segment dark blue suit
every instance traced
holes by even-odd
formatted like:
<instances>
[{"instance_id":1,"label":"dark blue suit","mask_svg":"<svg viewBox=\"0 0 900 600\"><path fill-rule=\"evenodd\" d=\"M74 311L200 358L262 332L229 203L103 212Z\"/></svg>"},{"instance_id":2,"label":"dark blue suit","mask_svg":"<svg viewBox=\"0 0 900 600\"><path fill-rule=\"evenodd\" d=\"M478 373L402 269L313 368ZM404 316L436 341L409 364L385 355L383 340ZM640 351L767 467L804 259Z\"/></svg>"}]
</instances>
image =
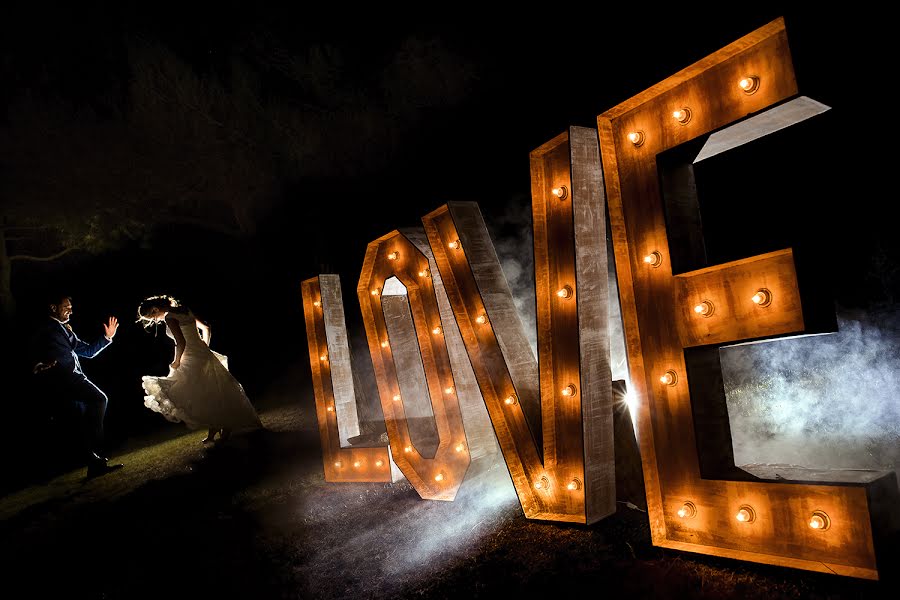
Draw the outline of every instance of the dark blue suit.
<instances>
[{"instance_id":1,"label":"dark blue suit","mask_svg":"<svg viewBox=\"0 0 900 600\"><path fill-rule=\"evenodd\" d=\"M67 412L74 412L78 417L84 449L89 457L94 453L99 453L103 438L103 422L108 400L107 395L85 376L78 357L93 358L113 342L102 335L94 344L88 344L77 337L70 327L49 316L39 327L34 339L34 357L36 361L48 364L56 360L56 365L36 375L44 380L57 406Z\"/></svg>"}]
</instances>

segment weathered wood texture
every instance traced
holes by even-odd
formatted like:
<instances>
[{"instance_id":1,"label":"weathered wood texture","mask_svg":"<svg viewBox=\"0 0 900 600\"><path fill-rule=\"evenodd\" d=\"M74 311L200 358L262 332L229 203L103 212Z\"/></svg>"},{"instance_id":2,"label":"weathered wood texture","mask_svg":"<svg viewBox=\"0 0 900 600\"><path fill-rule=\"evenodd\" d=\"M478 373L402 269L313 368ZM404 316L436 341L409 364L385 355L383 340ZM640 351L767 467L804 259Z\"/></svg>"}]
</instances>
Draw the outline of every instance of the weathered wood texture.
<instances>
[{"instance_id":1,"label":"weathered wood texture","mask_svg":"<svg viewBox=\"0 0 900 600\"><path fill-rule=\"evenodd\" d=\"M569 131L531 152L537 322L539 333L540 364L544 433L544 467L555 463L557 470L563 470L566 465L583 465L586 521L594 522L615 512L615 469L612 398L608 322L609 306L605 201L596 130L572 126ZM561 397L559 391L572 382L577 390L574 398ZM566 185L570 195L561 200L549 191ZM561 299L556 291L571 286L575 295Z\"/></svg>"},{"instance_id":2,"label":"weathered wood texture","mask_svg":"<svg viewBox=\"0 0 900 600\"><path fill-rule=\"evenodd\" d=\"M421 456L427 459L433 459L437 450L439 439L429 395L426 377L410 308L406 295L384 295L381 299L391 354L395 363L399 389L411 442Z\"/></svg>"},{"instance_id":3,"label":"weathered wood texture","mask_svg":"<svg viewBox=\"0 0 900 600\"><path fill-rule=\"evenodd\" d=\"M456 388L456 392L464 425L471 463L466 478L474 476L496 464L498 460L502 460L498 443L471 364L460 333L425 231L421 228L400 230L427 258L429 265L429 272L440 312L441 322L447 325L444 334Z\"/></svg>"},{"instance_id":4,"label":"weathered wood texture","mask_svg":"<svg viewBox=\"0 0 900 600\"><path fill-rule=\"evenodd\" d=\"M807 332L808 328L790 249L674 276L655 156L797 95L797 88L783 20L778 19L598 117L598 123L632 387L640 405L638 429L653 542L664 547L858 577L877 578L866 485L808 485L702 479L684 348ZM832 525L825 531L810 529L808 519L817 509L828 513ZM761 83L755 94L747 95L736 84L745 75L756 75ZM772 304L763 308L750 300L759 287L772 291ZM745 524L734 519L742 504L753 506L757 519ZM708 299L716 306L713 315L707 318L693 312L694 305ZM672 117L673 109L690 107L692 119L683 126ZM687 500L697 506L694 518L680 518L677 512ZM654 251L661 253L662 263L654 268L642 259ZM669 369L679 377L674 385L664 385L659 378ZM644 144L633 145L626 136L633 131L644 132Z\"/></svg>"},{"instance_id":5,"label":"weathered wood texture","mask_svg":"<svg viewBox=\"0 0 900 600\"><path fill-rule=\"evenodd\" d=\"M473 203L450 203L423 217L423 222L446 291L498 441L525 514L529 519L548 512L544 497L533 488L533 484L544 472L522 403L530 399L539 406L537 365L515 308L510 291L477 204ZM489 322L480 325L475 319L485 314ZM506 397L517 397L517 404L504 404ZM458 239L462 247L449 248Z\"/></svg>"},{"instance_id":6,"label":"weathered wood texture","mask_svg":"<svg viewBox=\"0 0 900 600\"><path fill-rule=\"evenodd\" d=\"M573 128L531 153L540 378L504 275L476 204L451 202L422 219L498 439L525 514L528 518L590 523L615 512L615 478L611 380L609 364L608 309L605 210L595 130ZM565 187L563 199L550 192ZM567 298L557 294L566 288ZM561 393L571 385L569 396ZM462 247L451 247L459 239Z\"/></svg>"},{"instance_id":7,"label":"weathered wood texture","mask_svg":"<svg viewBox=\"0 0 900 600\"><path fill-rule=\"evenodd\" d=\"M453 322L443 322L436 297L433 277L427 275L433 267L426 256L402 233L394 231L369 243L357 289L380 398L393 455L397 465L423 499L454 500L470 464L470 453L457 392L458 385L449 358L446 331L453 327ZM438 442L432 458L414 445L410 430L403 393L426 394L430 400ZM385 282L393 276L406 287L412 327L407 326L403 331L416 334L417 349L410 339L394 339L401 329L388 330L385 314L396 317L389 307L387 313L382 305ZM399 368L418 358L424 374L424 381L404 372L405 387L401 390Z\"/></svg>"},{"instance_id":8,"label":"weathered wood texture","mask_svg":"<svg viewBox=\"0 0 900 600\"><path fill-rule=\"evenodd\" d=\"M348 438L359 434L359 424L357 418L350 352L347 337L339 279L338 275L321 275L302 282L301 288L318 424L322 449L325 478L327 482L386 482L399 480L402 476L392 461L389 447L349 448Z\"/></svg>"}]
</instances>

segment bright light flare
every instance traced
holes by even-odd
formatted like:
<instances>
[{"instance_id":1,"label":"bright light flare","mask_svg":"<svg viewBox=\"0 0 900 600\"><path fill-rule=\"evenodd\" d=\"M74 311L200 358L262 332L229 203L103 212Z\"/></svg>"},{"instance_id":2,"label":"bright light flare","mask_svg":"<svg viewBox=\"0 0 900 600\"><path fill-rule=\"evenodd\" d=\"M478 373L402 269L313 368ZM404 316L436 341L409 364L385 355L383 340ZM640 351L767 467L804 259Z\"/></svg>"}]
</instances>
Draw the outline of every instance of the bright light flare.
<instances>
[{"instance_id":1,"label":"bright light flare","mask_svg":"<svg viewBox=\"0 0 900 600\"><path fill-rule=\"evenodd\" d=\"M755 513L751 506L743 505L745 506L741 506L735 516L737 521L743 523L749 523L755 521Z\"/></svg>"},{"instance_id":2,"label":"bright light flare","mask_svg":"<svg viewBox=\"0 0 900 600\"><path fill-rule=\"evenodd\" d=\"M659 267L662 263L662 259L661 255L658 251L654 251L647 255L643 257L643 262L654 268Z\"/></svg>"},{"instance_id":3,"label":"bright light flare","mask_svg":"<svg viewBox=\"0 0 900 600\"><path fill-rule=\"evenodd\" d=\"M759 77L751 75L741 78L737 84L744 93L749 95L754 93L758 90L760 81Z\"/></svg>"},{"instance_id":4,"label":"bright light flare","mask_svg":"<svg viewBox=\"0 0 900 600\"><path fill-rule=\"evenodd\" d=\"M676 385L677 381L677 375L675 371L671 370L667 370L660 378L660 382L665 385L672 386Z\"/></svg>"},{"instance_id":5,"label":"bright light flare","mask_svg":"<svg viewBox=\"0 0 900 600\"><path fill-rule=\"evenodd\" d=\"M558 199L563 200L568 197L568 190L566 186L562 185L563 186L554 187L550 192L558 198Z\"/></svg>"},{"instance_id":6,"label":"bright light flare","mask_svg":"<svg viewBox=\"0 0 900 600\"><path fill-rule=\"evenodd\" d=\"M691 119L692 113L690 109L686 107L684 107L673 111L672 115L675 120L679 123L683 125L688 123Z\"/></svg>"}]
</instances>

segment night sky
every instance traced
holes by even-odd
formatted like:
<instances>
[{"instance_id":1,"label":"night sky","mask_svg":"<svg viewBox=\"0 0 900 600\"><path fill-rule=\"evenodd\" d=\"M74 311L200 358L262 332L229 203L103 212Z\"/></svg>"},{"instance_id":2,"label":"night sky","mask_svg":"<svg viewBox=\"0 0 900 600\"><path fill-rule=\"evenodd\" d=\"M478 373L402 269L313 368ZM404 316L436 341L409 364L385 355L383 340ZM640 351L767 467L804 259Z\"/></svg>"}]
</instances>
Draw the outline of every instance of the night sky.
<instances>
[{"instance_id":1,"label":"night sky","mask_svg":"<svg viewBox=\"0 0 900 600\"><path fill-rule=\"evenodd\" d=\"M354 292L367 243L393 229L419 225L421 216L450 200L477 200L497 238L520 237L530 203L529 152L572 125L595 127L597 115L778 16L785 16L800 90L834 109L784 135L774 135L697 170L710 258L718 262L801 242L819 250L824 264L835 264L832 291L840 305L861 308L893 306L898 293L898 248L887 208L894 195L888 156L880 151L897 126L886 123L877 57L887 39L877 33L878 17L759 7L694 15L692 4L660 14L644 8L610 14L600 8L497 16L459 11L425 19L448 6L430 6L418 14L315 14L236 1L189 8L129 5L66 9L37 4L25 14L5 13L0 26L0 195L6 239L6 254L45 257L73 248L56 261L14 260L10 280L17 307L4 326L5 377L29 396L22 342L45 309L39 299L49 290L62 290L74 297L73 327L84 339L100 335L100 320L113 313L123 322L114 347L88 365L89 374L112 398L107 422L110 445L165 424L141 404L140 375L163 373L172 349L162 332L146 334L133 320L138 302L147 295L172 293L213 325L213 348L229 356L231 368L253 400L277 389L305 389L309 376L299 282L324 271L341 274L350 329L362 330ZM22 423L30 420L27 402L19 404Z\"/></svg>"}]
</instances>

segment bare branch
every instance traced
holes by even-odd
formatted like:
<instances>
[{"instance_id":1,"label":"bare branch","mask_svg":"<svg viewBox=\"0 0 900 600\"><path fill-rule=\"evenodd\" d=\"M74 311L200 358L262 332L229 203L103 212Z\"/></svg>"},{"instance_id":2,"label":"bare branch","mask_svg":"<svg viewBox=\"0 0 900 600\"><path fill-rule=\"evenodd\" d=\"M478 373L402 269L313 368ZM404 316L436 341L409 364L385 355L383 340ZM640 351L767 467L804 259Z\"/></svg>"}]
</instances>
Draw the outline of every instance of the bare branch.
<instances>
[{"instance_id":1,"label":"bare branch","mask_svg":"<svg viewBox=\"0 0 900 600\"><path fill-rule=\"evenodd\" d=\"M27 255L16 255L8 257L10 261L21 260L26 260L36 262L47 262L55 260L75 250L76 249L70 247L50 256L44 257L38 257Z\"/></svg>"},{"instance_id":2,"label":"bare branch","mask_svg":"<svg viewBox=\"0 0 900 600\"><path fill-rule=\"evenodd\" d=\"M43 230L55 228L54 226L50 225L21 226L13 225L5 225L0 228L4 232L8 231L29 230Z\"/></svg>"}]
</instances>

